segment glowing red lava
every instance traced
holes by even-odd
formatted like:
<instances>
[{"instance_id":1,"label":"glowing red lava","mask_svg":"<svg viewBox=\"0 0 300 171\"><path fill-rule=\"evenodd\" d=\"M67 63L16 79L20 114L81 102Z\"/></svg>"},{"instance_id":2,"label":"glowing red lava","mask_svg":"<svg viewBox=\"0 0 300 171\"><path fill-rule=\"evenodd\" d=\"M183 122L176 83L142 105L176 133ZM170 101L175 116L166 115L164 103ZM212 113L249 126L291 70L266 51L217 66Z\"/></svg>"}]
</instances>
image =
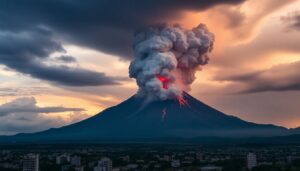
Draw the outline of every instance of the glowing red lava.
<instances>
[{"instance_id":1,"label":"glowing red lava","mask_svg":"<svg viewBox=\"0 0 300 171\"><path fill-rule=\"evenodd\" d=\"M178 95L177 99L179 103L180 106L184 106L189 105L188 102L183 98L185 97L179 96Z\"/></svg>"},{"instance_id":2,"label":"glowing red lava","mask_svg":"<svg viewBox=\"0 0 300 171\"><path fill-rule=\"evenodd\" d=\"M158 75L156 76L158 80L160 80L162 84L164 89L168 89L168 82L169 82L168 78L165 77L160 75Z\"/></svg>"},{"instance_id":3,"label":"glowing red lava","mask_svg":"<svg viewBox=\"0 0 300 171\"><path fill-rule=\"evenodd\" d=\"M166 110L166 109L165 107L162 111L162 120L163 122L165 118L167 113Z\"/></svg>"}]
</instances>

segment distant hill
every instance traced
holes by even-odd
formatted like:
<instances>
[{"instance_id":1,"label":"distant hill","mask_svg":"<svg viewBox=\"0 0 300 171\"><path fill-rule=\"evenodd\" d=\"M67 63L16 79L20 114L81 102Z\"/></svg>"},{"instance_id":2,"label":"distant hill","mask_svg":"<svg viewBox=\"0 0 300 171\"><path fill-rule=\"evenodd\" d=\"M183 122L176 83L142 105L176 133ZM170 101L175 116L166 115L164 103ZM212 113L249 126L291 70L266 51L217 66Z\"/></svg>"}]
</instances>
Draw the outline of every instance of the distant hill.
<instances>
[{"instance_id":1,"label":"distant hill","mask_svg":"<svg viewBox=\"0 0 300 171\"><path fill-rule=\"evenodd\" d=\"M296 128L289 129L291 130L289 131L293 134L300 134L300 127Z\"/></svg>"},{"instance_id":2,"label":"distant hill","mask_svg":"<svg viewBox=\"0 0 300 171\"><path fill-rule=\"evenodd\" d=\"M0 142L85 142L112 141L116 142L120 141L137 140L145 140L154 139L158 140L167 139L194 139L198 137L240 138L251 137L264 137L288 135L292 132L285 128L269 124L258 124L242 120L234 116L227 115L205 104L185 93L184 98L187 103L186 105L181 104L176 100L157 101L149 103L145 103L145 99L134 96L118 105L111 107L96 115L83 121L71 125L30 134L18 134L14 136L6 136L0 138Z\"/></svg>"}]
</instances>

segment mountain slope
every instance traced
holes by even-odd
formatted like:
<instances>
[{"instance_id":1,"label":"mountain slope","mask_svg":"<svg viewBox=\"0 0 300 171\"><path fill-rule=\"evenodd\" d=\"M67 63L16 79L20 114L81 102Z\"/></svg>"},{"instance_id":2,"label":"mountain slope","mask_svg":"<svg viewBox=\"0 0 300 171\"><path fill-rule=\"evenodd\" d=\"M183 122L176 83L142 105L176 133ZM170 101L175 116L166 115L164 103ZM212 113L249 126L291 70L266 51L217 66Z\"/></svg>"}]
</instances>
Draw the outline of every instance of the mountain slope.
<instances>
[{"instance_id":1,"label":"mountain slope","mask_svg":"<svg viewBox=\"0 0 300 171\"><path fill-rule=\"evenodd\" d=\"M188 105L180 105L177 100L169 100L146 103L144 99L133 96L127 100L116 106L109 108L94 116L81 122L59 128L31 134L19 134L14 136L3 138L7 141L83 141L106 140L123 140L149 138L160 138L164 137L189 138L203 136L238 137L284 135L288 133L287 128L271 125L257 124L244 121L236 117L227 115L220 112L199 101L186 93L183 98L187 101Z\"/></svg>"},{"instance_id":2,"label":"mountain slope","mask_svg":"<svg viewBox=\"0 0 300 171\"><path fill-rule=\"evenodd\" d=\"M298 128L291 128L290 131L292 134L300 134L300 127L296 127Z\"/></svg>"}]
</instances>

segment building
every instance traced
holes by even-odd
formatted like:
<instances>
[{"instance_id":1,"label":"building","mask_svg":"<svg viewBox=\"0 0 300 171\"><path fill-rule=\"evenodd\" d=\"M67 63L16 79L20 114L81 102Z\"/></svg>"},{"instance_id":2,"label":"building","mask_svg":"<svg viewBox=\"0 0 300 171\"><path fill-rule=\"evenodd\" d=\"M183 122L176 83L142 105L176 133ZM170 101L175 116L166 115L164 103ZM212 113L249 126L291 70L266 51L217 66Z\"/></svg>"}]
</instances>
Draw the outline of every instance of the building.
<instances>
[{"instance_id":1,"label":"building","mask_svg":"<svg viewBox=\"0 0 300 171\"><path fill-rule=\"evenodd\" d=\"M251 169L257 166L257 159L255 154L253 153L249 153L247 156L247 167L249 170L253 170Z\"/></svg>"},{"instance_id":2,"label":"building","mask_svg":"<svg viewBox=\"0 0 300 171\"><path fill-rule=\"evenodd\" d=\"M70 164L74 166L80 166L81 164L81 157L79 156L72 156L70 159Z\"/></svg>"},{"instance_id":3,"label":"building","mask_svg":"<svg viewBox=\"0 0 300 171\"><path fill-rule=\"evenodd\" d=\"M123 161L128 162L130 161L130 157L131 156L128 155L120 157Z\"/></svg>"},{"instance_id":4,"label":"building","mask_svg":"<svg viewBox=\"0 0 300 171\"><path fill-rule=\"evenodd\" d=\"M200 170L203 171L222 171L222 167L212 166L204 166L206 167L201 167Z\"/></svg>"},{"instance_id":5,"label":"building","mask_svg":"<svg viewBox=\"0 0 300 171\"><path fill-rule=\"evenodd\" d=\"M37 154L29 154L25 156L24 155L23 162L23 171L39 171L39 155Z\"/></svg>"},{"instance_id":6,"label":"building","mask_svg":"<svg viewBox=\"0 0 300 171\"><path fill-rule=\"evenodd\" d=\"M56 164L59 165L64 164L70 161L70 156L65 154L61 155L56 157Z\"/></svg>"},{"instance_id":7,"label":"building","mask_svg":"<svg viewBox=\"0 0 300 171\"><path fill-rule=\"evenodd\" d=\"M84 167L82 166L77 166L73 169L76 171L84 171Z\"/></svg>"},{"instance_id":8,"label":"building","mask_svg":"<svg viewBox=\"0 0 300 171\"><path fill-rule=\"evenodd\" d=\"M67 165L62 165L61 167L61 171L68 171L73 167L69 164L65 164Z\"/></svg>"},{"instance_id":9,"label":"building","mask_svg":"<svg viewBox=\"0 0 300 171\"><path fill-rule=\"evenodd\" d=\"M202 161L204 160L204 156L203 153L199 152L197 152L196 155L196 159L201 162Z\"/></svg>"},{"instance_id":10,"label":"building","mask_svg":"<svg viewBox=\"0 0 300 171\"><path fill-rule=\"evenodd\" d=\"M169 162L171 159L172 158L168 155L164 155L162 159L164 161L165 161Z\"/></svg>"},{"instance_id":11,"label":"building","mask_svg":"<svg viewBox=\"0 0 300 171\"><path fill-rule=\"evenodd\" d=\"M97 166L95 168L94 166L94 171L110 171L114 170L112 168L112 162L109 158L105 157L103 158L99 161Z\"/></svg>"},{"instance_id":12,"label":"building","mask_svg":"<svg viewBox=\"0 0 300 171\"><path fill-rule=\"evenodd\" d=\"M128 164L125 168L125 170L134 170L138 168L140 166L137 164Z\"/></svg>"},{"instance_id":13,"label":"building","mask_svg":"<svg viewBox=\"0 0 300 171\"><path fill-rule=\"evenodd\" d=\"M180 160L172 160L171 163L171 167L176 168L180 167Z\"/></svg>"}]
</instances>

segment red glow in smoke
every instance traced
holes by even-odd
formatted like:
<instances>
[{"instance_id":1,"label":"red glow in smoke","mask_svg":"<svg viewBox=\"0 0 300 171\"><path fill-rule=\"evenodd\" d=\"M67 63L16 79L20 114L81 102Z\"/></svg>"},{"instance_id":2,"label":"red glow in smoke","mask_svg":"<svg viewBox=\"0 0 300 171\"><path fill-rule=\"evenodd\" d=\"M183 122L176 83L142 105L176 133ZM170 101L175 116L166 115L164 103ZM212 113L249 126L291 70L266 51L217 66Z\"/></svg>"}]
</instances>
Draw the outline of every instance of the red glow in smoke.
<instances>
[{"instance_id":1,"label":"red glow in smoke","mask_svg":"<svg viewBox=\"0 0 300 171\"><path fill-rule=\"evenodd\" d=\"M159 81L160 79L160 81L162 84L164 89L168 89L168 84L169 80L165 77L160 75L158 75L156 76Z\"/></svg>"},{"instance_id":2,"label":"red glow in smoke","mask_svg":"<svg viewBox=\"0 0 300 171\"><path fill-rule=\"evenodd\" d=\"M156 76L159 81L161 82L164 89L168 89L169 88L168 86L169 80L168 78L161 75L158 75ZM185 100L183 96L179 95L181 96L177 96L177 100L178 100L180 106L185 106L189 105L187 101ZM164 108L162 112L163 114L163 118L165 117L166 113L165 109Z\"/></svg>"}]
</instances>

